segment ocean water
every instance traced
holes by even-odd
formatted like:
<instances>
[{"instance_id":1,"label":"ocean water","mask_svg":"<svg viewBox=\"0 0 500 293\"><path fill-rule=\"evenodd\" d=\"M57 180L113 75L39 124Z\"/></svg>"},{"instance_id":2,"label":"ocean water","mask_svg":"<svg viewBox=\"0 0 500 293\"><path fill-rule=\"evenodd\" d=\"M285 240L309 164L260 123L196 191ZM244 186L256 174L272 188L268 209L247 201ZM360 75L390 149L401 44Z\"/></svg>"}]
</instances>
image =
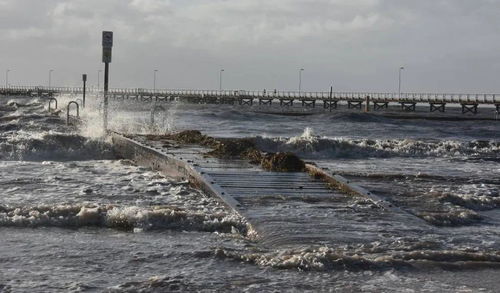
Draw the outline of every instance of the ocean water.
<instances>
[{"instance_id":1,"label":"ocean water","mask_svg":"<svg viewBox=\"0 0 500 293\"><path fill-rule=\"evenodd\" d=\"M151 124L151 104L143 102L111 101L110 128L129 133L153 133L189 129L197 129L209 135L220 137L251 137L261 149L271 152L291 151L305 159L353 181L403 209L409 217L425 224L428 229L380 230L372 241L371 225L377 225L377 211L368 210L351 201L345 201L345 217L357 219L356 231L345 231L368 239L362 243L330 243L319 246L283 248L262 247L248 236L246 221L200 191L156 172L115 157L110 142L101 135L100 101L90 96L82 116L86 123L82 127L65 126L65 112L49 113L44 99L0 97L0 292L197 292L458 292L497 292L500 265L500 120L429 120L344 110L330 112L294 110L298 116L282 115L279 108L184 104L179 102L166 103L154 116L155 123ZM73 97L59 97L59 105L65 105Z\"/></svg>"}]
</instances>

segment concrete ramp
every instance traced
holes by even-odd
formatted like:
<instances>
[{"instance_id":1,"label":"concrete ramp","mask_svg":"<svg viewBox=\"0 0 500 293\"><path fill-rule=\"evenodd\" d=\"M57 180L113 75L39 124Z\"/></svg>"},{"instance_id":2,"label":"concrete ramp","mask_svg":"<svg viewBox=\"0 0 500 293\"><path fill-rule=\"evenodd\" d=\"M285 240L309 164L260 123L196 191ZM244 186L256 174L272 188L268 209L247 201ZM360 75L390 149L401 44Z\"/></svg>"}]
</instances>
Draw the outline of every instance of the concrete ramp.
<instances>
[{"instance_id":1,"label":"concrete ramp","mask_svg":"<svg viewBox=\"0 0 500 293\"><path fill-rule=\"evenodd\" d=\"M400 210L389 209L374 203L373 198L332 188L330 183L315 178L304 172L283 173L264 171L259 167L242 160L224 160L206 156L208 149L195 145L177 145L174 141L160 140L150 140L143 136L126 136L116 133L111 133L116 151L124 157L134 160L139 164L161 171L170 176L187 180L210 195L215 197L246 219L257 233L259 242L263 245L271 247L290 247L318 245L337 245L357 243L383 242L392 237L418 235L422 229L430 228Z\"/></svg>"}]
</instances>

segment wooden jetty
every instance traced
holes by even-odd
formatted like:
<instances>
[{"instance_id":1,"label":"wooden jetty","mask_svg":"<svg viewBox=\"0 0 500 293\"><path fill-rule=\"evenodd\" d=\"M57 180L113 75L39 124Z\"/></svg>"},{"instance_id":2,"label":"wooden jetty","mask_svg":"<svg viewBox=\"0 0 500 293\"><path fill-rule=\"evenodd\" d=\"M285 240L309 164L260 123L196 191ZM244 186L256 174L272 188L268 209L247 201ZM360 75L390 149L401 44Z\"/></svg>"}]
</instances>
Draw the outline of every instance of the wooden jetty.
<instances>
[{"instance_id":1,"label":"wooden jetty","mask_svg":"<svg viewBox=\"0 0 500 293\"><path fill-rule=\"evenodd\" d=\"M354 109L379 111L387 109L390 104L400 106L401 110L407 112L415 112L417 104L429 104L429 112L445 112L448 105L455 105L461 107L462 114L470 113L477 114L479 106L493 107L498 115L500 111L500 95L483 93L470 94L456 93L400 93L352 92L312 92L280 91L214 90L191 90L159 89L155 90L135 88L118 88L109 90L108 95L112 100L125 102L130 101L148 102L169 101L175 100L188 103L237 105L246 107L259 106L271 106L275 104L285 108L297 105L307 109L321 107L327 111L331 111L338 108L341 103L347 105L347 109ZM83 94L83 87L47 87L11 86L0 88L0 95L18 96L49 97L62 94L77 95ZM89 87L86 93L103 96L99 88Z\"/></svg>"}]
</instances>

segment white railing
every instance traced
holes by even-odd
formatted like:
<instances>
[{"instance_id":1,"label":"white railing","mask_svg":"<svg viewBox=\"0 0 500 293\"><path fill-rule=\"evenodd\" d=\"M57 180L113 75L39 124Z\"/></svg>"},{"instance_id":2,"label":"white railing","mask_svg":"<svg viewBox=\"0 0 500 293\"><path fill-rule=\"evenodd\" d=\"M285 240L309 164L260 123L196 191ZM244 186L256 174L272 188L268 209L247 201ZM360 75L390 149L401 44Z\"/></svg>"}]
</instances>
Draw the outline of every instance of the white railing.
<instances>
[{"instance_id":1,"label":"white railing","mask_svg":"<svg viewBox=\"0 0 500 293\"><path fill-rule=\"evenodd\" d=\"M404 102L427 103L466 103L489 104L500 104L500 94L494 94L435 93L401 93L401 96L397 93L357 92L333 92L330 97L330 92L280 91L274 90L258 91L236 90L221 90L173 89L159 89L155 90L138 88L113 88L109 90L109 94L113 95L140 96L150 97L161 96L170 96L182 98L225 97L231 98L264 99L326 100L333 99L333 100L356 101L363 100L369 95L371 102ZM55 87L33 86L10 86L8 87L0 87L0 94L30 94L39 95L60 94L80 94L84 91L82 87ZM87 87L87 93L102 93L102 88L92 87Z\"/></svg>"}]
</instances>

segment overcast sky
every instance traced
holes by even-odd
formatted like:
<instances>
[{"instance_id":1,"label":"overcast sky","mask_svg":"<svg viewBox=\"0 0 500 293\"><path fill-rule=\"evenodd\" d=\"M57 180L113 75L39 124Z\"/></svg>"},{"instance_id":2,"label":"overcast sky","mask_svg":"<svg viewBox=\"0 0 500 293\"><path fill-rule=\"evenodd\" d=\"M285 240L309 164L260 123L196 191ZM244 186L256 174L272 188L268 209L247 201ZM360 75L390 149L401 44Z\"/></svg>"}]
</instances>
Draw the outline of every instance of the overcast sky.
<instances>
[{"instance_id":1,"label":"overcast sky","mask_svg":"<svg viewBox=\"0 0 500 293\"><path fill-rule=\"evenodd\" d=\"M333 83L335 89L341 91L397 91L399 66L404 66L402 91L475 92L500 92L500 1L496 0L198 0L0 0L0 67L4 73L7 68L11 69L9 80L11 84L48 85L48 69L54 69L52 83L61 86L80 85L81 73L88 73L90 84L96 84L97 71L103 68L101 61L101 30L114 30L113 61L111 65L110 87L136 87L151 88L153 84L153 70L158 69L157 88L185 88L216 89L219 85L219 69L224 68L223 87L234 89L298 89L299 68L304 68L302 90L326 90Z\"/></svg>"}]
</instances>

